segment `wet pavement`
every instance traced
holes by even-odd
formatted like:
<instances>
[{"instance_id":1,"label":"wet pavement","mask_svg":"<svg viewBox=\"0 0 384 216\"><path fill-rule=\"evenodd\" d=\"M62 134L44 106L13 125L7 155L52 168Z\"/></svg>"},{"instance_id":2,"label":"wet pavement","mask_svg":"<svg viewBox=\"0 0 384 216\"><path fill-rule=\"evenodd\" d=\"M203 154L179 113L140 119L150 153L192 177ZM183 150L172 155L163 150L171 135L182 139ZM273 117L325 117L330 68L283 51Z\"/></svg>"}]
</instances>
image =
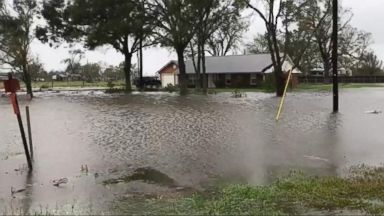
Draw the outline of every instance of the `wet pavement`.
<instances>
[{"instance_id":1,"label":"wet pavement","mask_svg":"<svg viewBox=\"0 0 384 216\"><path fill-rule=\"evenodd\" d=\"M277 123L274 119L278 101L273 95L261 93L247 93L247 98L234 99L229 92L206 97L194 95L183 97L166 93L149 93L126 95L106 95L98 91L41 93L31 102L21 99L20 103L23 108L27 105L31 108L35 158L34 171L28 174L22 145L15 116L6 98L0 98L0 214L37 213L87 214L97 212L110 212L109 206L117 197L172 193L186 187L200 190L220 182L244 182L254 184L266 184L279 175L296 168L315 175L343 175L350 166L359 164L380 165L383 161L384 146L383 139L384 114L367 114L368 110L384 110L384 89L358 89L343 90L341 94L341 114L331 114L332 102L331 93L292 93L288 95L281 121ZM104 184L112 179L121 182L132 177L139 170L155 170L138 176L161 176L172 181L172 185L165 187L153 180L136 179L126 184ZM55 188L53 180L67 178L69 182ZM27 189L19 193L11 194L11 189Z\"/></svg>"}]
</instances>

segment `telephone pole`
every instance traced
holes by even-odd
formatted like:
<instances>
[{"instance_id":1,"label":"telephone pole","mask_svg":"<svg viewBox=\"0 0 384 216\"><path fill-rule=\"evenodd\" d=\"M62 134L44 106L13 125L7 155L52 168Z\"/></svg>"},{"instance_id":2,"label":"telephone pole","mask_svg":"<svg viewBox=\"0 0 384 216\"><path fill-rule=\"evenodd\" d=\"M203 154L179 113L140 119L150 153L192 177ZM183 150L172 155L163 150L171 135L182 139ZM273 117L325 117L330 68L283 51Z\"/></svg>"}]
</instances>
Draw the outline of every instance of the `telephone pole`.
<instances>
[{"instance_id":1,"label":"telephone pole","mask_svg":"<svg viewBox=\"0 0 384 216\"><path fill-rule=\"evenodd\" d=\"M336 112L335 113L339 111L339 90L338 81L339 83L338 76L338 0L333 0L333 31L332 38L333 46L332 55L333 75L333 112Z\"/></svg>"}]
</instances>

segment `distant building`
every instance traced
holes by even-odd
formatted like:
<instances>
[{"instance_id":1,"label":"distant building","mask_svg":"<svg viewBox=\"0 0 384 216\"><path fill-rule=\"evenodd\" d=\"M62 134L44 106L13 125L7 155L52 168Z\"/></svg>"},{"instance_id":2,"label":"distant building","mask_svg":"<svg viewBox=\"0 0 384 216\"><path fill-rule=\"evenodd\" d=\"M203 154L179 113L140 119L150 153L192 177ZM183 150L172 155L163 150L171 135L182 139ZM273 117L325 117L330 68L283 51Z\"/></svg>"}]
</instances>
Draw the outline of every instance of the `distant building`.
<instances>
[{"instance_id":1,"label":"distant building","mask_svg":"<svg viewBox=\"0 0 384 216\"><path fill-rule=\"evenodd\" d=\"M206 57L206 71L208 79L208 88L215 88L232 87L237 88L256 87L261 85L265 79L266 76L273 73L273 67L270 54L256 54L252 55L244 55L222 56ZM169 84L176 85L178 84L178 75L179 73L177 61L171 61L158 71L159 72L163 88ZM194 65L192 60L186 60L186 72L188 76L188 85L193 87L196 83L196 78ZM294 66L291 60L288 56L283 65L283 71L287 72ZM298 69L294 69L293 83L298 84L298 74L302 74Z\"/></svg>"},{"instance_id":2,"label":"distant building","mask_svg":"<svg viewBox=\"0 0 384 216\"><path fill-rule=\"evenodd\" d=\"M309 71L309 76L323 77L325 76L325 72L323 68L314 68ZM353 75L351 70L343 68L344 67L342 67L338 69L338 75L343 76L351 76ZM330 73L330 77L331 75L333 70L331 68Z\"/></svg>"}]
</instances>

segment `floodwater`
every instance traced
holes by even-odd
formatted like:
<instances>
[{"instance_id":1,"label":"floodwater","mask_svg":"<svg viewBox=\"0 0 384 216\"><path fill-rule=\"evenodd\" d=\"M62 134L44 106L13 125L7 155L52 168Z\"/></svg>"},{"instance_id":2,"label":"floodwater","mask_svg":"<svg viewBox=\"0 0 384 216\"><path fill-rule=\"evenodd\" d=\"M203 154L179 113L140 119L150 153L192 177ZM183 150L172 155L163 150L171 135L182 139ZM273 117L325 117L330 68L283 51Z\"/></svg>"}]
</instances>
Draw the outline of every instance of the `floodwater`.
<instances>
[{"instance_id":1,"label":"floodwater","mask_svg":"<svg viewBox=\"0 0 384 216\"><path fill-rule=\"evenodd\" d=\"M174 190L155 182L145 183L139 179L125 184L103 185L104 181L130 175L137 170L154 170L156 176L164 175L178 186L200 190L220 182L244 182L254 184L265 184L271 181L275 176L293 169L298 169L315 175L343 175L350 166L360 164L379 165L383 162L384 146L383 138L384 114L366 114L367 110L384 109L384 89L360 89L356 90L343 90L341 94L341 114L331 114L332 100L330 93L292 93L288 95L281 122L274 121L278 100L270 94L258 93L248 93L246 98L235 99L228 93L213 95L207 97L194 95L183 97L166 93L147 93L127 95L106 95L100 92L77 92L41 93L31 102L21 98L21 107L29 105L31 110L35 160L33 173L26 172L26 163L15 115L6 98L0 98L0 214L36 213L85 214L97 212L111 212L109 208L116 198L166 193ZM58 187L53 186L53 181L61 178L67 178L69 182ZM11 194L11 189L27 189L19 193Z\"/></svg>"}]
</instances>

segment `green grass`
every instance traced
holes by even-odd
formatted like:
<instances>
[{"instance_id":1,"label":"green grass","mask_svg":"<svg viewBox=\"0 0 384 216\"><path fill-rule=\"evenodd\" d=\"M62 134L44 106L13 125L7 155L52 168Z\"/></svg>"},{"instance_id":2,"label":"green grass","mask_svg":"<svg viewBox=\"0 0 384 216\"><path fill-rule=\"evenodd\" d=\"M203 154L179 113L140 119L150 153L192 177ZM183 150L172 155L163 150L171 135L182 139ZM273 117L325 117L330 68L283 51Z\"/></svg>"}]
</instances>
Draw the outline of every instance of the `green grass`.
<instances>
[{"instance_id":1,"label":"green grass","mask_svg":"<svg viewBox=\"0 0 384 216\"><path fill-rule=\"evenodd\" d=\"M309 92L323 92L328 91L328 92L332 91L332 84L307 84L301 83L303 84L300 84L296 87L292 89L288 89L291 91L302 92L308 91ZM262 92L271 93L271 90L264 88L237 88L239 89L233 88L218 88L220 89L215 89L213 90L217 93L228 93L234 92L237 90L239 90L243 92ZM355 83L351 84L340 84L340 88L343 89L348 89L367 88L384 88L384 82L383 84L379 83Z\"/></svg>"},{"instance_id":2,"label":"green grass","mask_svg":"<svg viewBox=\"0 0 384 216\"><path fill-rule=\"evenodd\" d=\"M300 85L296 88L294 88L294 91L332 91L332 84L298 84ZM343 89L347 89L366 88L384 88L384 84L378 83L352 83L350 84L340 84L340 87Z\"/></svg>"},{"instance_id":3,"label":"green grass","mask_svg":"<svg viewBox=\"0 0 384 216\"><path fill-rule=\"evenodd\" d=\"M359 214L363 213L374 214L384 214L384 168L372 168L364 166L352 168L350 176L346 178L334 177L321 177L307 176L299 172L294 172L288 177L282 178L267 186L253 186L242 184L224 186L214 192L202 193L186 198L164 199L165 198L150 199L140 203L141 212L135 212L141 214L194 215L289 215L337 212L342 211L352 214ZM132 202L121 201L113 207L120 213L134 213L132 207Z\"/></svg>"}]
</instances>

